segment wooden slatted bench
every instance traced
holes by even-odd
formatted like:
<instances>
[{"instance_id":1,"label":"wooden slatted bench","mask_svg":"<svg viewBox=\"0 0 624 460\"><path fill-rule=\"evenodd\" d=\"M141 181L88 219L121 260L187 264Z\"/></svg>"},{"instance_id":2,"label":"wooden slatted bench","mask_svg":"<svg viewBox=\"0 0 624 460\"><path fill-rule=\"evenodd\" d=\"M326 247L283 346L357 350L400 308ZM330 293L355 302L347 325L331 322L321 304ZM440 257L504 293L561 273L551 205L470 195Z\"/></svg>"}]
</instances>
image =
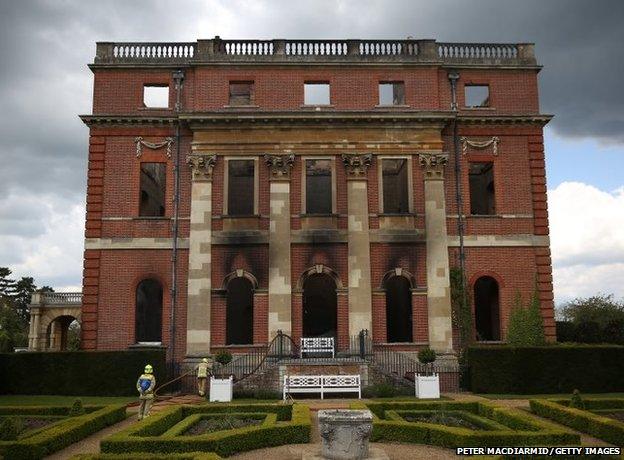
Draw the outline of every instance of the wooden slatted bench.
<instances>
[{"instance_id":1,"label":"wooden slatted bench","mask_svg":"<svg viewBox=\"0 0 624 460\"><path fill-rule=\"evenodd\" d=\"M316 337L312 338L300 338L300 358L303 358L303 353L331 353L333 359L335 355L334 337Z\"/></svg>"},{"instance_id":2,"label":"wooden slatted bench","mask_svg":"<svg viewBox=\"0 0 624 460\"><path fill-rule=\"evenodd\" d=\"M322 400L325 393L334 393L353 392L358 394L358 398L361 399L361 384L360 375L285 375L283 383L283 399L286 400L287 394L298 393L320 393Z\"/></svg>"}]
</instances>

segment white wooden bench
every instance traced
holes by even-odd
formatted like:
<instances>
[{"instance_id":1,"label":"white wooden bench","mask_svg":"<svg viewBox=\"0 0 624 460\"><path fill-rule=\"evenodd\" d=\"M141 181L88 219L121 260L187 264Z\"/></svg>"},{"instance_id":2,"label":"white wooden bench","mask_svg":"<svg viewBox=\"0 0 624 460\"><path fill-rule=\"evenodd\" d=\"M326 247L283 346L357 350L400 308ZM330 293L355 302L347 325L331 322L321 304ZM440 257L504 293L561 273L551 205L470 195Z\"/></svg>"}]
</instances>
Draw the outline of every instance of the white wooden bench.
<instances>
[{"instance_id":1,"label":"white wooden bench","mask_svg":"<svg viewBox=\"0 0 624 460\"><path fill-rule=\"evenodd\" d=\"M358 398L361 399L361 384L360 375L285 375L283 383L283 399L286 400L287 394L298 393L320 393L322 400L325 393L332 393L353 392L358 394Z\"/></svg>"},{"instance_id":2,"label":"white wooden bench","mask_svg":"<svg viewBox=\"0 0 624 460\"><path fill-rule=\"evenodd\" d=\"M334 337L317 337L313 338L300 338L300 358L303 358L303 353L331 353L333 359L335 355Z\"/></svg>"}]
</instances>

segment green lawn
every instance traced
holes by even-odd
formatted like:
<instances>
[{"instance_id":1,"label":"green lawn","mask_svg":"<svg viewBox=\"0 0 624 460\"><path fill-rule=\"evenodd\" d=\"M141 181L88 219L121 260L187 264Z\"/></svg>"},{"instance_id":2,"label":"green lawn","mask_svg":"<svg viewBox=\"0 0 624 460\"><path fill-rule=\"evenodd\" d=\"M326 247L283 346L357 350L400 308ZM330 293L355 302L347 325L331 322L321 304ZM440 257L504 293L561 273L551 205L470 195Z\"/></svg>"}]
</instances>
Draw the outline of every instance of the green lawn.
<instances>
[{"instance_id":1,"label":"green lawn","mask_svg":"<svg viewBox=\"0 0 624 460\"><path fill-rule=\"evenodd\" d=\"M519 394L479 394L477 395L491 400L503 399L557 399L570 398L572 393L558 393L556 394L527 394L523 395ZM598 398L624 398L624 393L620 392L616 393L581 393L581 397Z\"/></svg>"},{"instance_id":2,"label":"green lawn","mask_svg":"<svg viewBox=\"0 0 624 460\"><path fill-rule=\"evenodd\" d=\"M125 404L136 400L139 398L131 397L105 397L83 396L67 396L45 395L0 395L0 406L35 406L39 405L50 406L71 406L76 399L81 399L83 404L88 405Z\"/></svg>"}]
</instances>

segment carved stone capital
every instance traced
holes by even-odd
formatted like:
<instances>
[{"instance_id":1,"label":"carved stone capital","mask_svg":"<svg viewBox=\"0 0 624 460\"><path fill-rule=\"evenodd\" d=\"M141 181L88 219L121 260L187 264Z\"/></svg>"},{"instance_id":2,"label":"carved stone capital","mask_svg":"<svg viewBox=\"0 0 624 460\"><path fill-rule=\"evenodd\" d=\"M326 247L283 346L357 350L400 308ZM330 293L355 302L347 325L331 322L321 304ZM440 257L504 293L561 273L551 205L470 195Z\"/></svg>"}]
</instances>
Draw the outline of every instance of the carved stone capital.
<instances>
[{"instance_id":1,"label":"carved stone capital","mask_svg":"<svg viewBox=\"0 0 624 460\"><path fill-rule=\"evenodd\" d=\"M342 158L347 174L347 180L365 180L367 176L367 171L372 162L372 154L343 154Z\"/></svg>"},{"instance_id":2,"label":"carved stone capital","mask_svg":"<svg viewBox=\"0 0 624 460\"><path fill-rule=\"evenodd\" d=\"M442 153L419 153L418 156L420 165L423 167L425 175L425 180L430 179L443 179L444 167L448 161L448 154Z\"/></svg>"},{"instance_id":3,"label":"carved stone capital","mask_svg":"<svg viewBox=\"0 0 624 460\"><path fill-rule=\"evenodd\" d=\"M216 155L197 154L194 154L187 156L186 161L190 167L192 172L192 181L211 181L212 177L213 169L216 163Z\"/></svg>"},{"instance_id":4,"label":"carved stone capital","mask_svg":"<svg viewBox=\"0 0 624 460\"><path fill-rule=\"evenodd\" d=\"M272 155L268 154L263 157L270 171L270 180L290 180L290 173L293 166L295 157L294 154L284 154Z\"/></svg>"}]
</instances>

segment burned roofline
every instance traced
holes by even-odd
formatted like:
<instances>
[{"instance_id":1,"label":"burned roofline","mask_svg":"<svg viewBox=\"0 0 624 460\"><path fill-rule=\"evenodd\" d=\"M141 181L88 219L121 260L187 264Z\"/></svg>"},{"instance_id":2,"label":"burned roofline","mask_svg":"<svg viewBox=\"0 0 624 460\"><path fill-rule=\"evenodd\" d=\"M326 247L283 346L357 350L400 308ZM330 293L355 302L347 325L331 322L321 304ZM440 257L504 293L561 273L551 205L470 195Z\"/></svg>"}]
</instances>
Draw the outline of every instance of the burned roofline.
<instances>
[{"instance_id":1,"label":"burned roofline","mask_svg":"<svg viewBox=\"0 0 624 460\"><path fill-rule=\"evenodd\" d=\"M192 42L98 42L94 63L90 65L91 69L113 67L180 67L200 65L302 65L436 65L466 67L526 68L539 69L534 53L534 45L530 43L439 43L434 40L353 40L349 39L331 40L292 40L286 39L264 40L225 40L217 38Z\"/></svg>"},{"instance_id":2,"label":"burned roofline","mask_svg":"<svg viewBox=\"0 0 624 460\"><path fill-rule=\"evenodd\" d=\"M377 124L383 125L394 124L418 124L438 125L442 127L454 119L463 124L537 124L544 127L554 115L540 114L499 115L458 114L450 111L428 112L381 112L363 111L299 112L227 112L185 113L178 116L143 116L121 115L80 115L81 120L88 126L103 125L122 125L126 126L141 125L172 126L180 122L199 128L211 126L226 126L241 125L245 126L288 125L321 125L325 126L352 124L373 126Z\"/></svg>"}]
</instances>

